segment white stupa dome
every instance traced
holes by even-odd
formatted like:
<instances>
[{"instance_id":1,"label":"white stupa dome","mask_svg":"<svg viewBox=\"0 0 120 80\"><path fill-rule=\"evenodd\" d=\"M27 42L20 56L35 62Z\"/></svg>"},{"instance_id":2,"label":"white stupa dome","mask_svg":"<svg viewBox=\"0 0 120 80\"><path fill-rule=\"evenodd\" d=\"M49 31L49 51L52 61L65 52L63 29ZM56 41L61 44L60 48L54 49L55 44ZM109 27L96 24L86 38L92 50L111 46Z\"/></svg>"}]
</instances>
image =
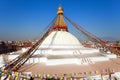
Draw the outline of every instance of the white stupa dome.
<instances>
[{"instance_id":1,"label":"white stupa dome","mask_svg":"<svg viewBox=\"0 0 120 80\"><path fill-rule=\"evenodd\" d=\"M51 49L77 49L75 48L79 49L77 48L83 48L82 44L80 42L75 36L68 32L68 28L64 20L63 14L63 10L61 6L60 5L57 12L58 14L58 16L52 26L52 30L53 30L45 39L39 47L39 49L45 48L46 50L46 48Z\"/></svg>"},{"instance_id":2,"label":"white stupa dome","mask_svg":"<svg viewBox=\"0 0 120 80\"><path fill-rule=\"evenodd\" d=\"M52 31L48 37L46 37L46 38L42 43L40 47L41 48L70 48L68 49L73 48L83 48L82 44L80 42L75 36L70 33L66 31Z\"/></svg>"}]
</instances>

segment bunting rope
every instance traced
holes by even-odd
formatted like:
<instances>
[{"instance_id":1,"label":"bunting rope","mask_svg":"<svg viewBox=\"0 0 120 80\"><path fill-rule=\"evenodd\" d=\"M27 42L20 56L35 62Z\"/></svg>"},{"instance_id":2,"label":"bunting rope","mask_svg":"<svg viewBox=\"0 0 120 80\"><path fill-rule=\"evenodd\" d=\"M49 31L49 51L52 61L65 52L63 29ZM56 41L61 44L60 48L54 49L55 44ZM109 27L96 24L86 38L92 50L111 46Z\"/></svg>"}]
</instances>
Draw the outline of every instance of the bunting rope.
<instances>
[{"instance_id":1,"label":"bunting rope","mask_svg":"<svg viewBox=\"0 0 120 80\"><path fill-rule=\"evenodd\" d=\"M0 79L3 80L8 74L8 78L7 76L6 80L18 80L22 79L23 80L27 80L31 78L32 77L36 79L50 79L54 78L58 80L63 80L64 79L65 80L74 79L72 80L77 79L84 79L82 78L90 79L94 79L89 77L99 75L102 77L105 75L108 75L107 79L108 78L113 74L116 72L115 71L113 68L105 68L107 69L97 70L90 71L75 73L70 73L56 74L40 74L42 73L37 74L33 74L30 72L21 72L9 70L8 72L8 70L0 69Z\"/></svg>"},{"instance_id":2,"label":"bunting rope","mask_svg":"<svg viewBox=\"0 0 120 80\"><path fill-rule=\"evenodd\" d=\"M63 15L65 18L66 19L78 30L88 37L89 39L95 42L100 43L102 47L106 47L107 48L112 52L114 52L114 54L120 55L120 50L116 50L115 48L108 45L107 46L107 42L105 41L104 41L91 33L86 30L82 27L78 25L72 21L67 17L64 15ZM116 53L115 54L115 52L116 52Z\"/></svg>"}]
</instances>

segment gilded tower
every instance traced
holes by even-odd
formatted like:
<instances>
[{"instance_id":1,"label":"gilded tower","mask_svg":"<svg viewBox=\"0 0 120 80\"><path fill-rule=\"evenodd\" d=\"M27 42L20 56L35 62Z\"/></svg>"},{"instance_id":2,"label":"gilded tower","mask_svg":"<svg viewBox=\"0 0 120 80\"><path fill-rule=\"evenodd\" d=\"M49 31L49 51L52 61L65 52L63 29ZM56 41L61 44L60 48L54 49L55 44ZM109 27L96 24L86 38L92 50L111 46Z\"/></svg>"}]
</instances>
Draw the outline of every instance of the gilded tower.
<instances>
[{"instance_id":1,"label":"gilded tower","mask_svg":"<svg viewBox=\"0 0 120 80\"><path fill-rule=\"evenodd\" d=\"M55 21L53 26L53 30L62 31L67 31L67 26L64 20L63 16L64 12L61 6L59 6L58 9L57 13L57 17Z\"/></svg>"}]
</instances>

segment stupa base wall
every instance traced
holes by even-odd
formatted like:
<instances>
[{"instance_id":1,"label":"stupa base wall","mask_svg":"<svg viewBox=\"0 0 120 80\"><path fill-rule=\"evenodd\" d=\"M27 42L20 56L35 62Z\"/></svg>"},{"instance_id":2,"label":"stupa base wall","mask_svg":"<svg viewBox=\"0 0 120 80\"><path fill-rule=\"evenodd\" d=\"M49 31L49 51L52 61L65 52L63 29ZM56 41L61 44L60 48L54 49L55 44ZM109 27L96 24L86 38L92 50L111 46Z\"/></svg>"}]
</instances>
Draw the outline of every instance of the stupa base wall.
<instances>
[{"instance_id":1,"label":"stupa base wall","mask_svg":"<svg viewBox=\"0 0 120 80\"><path fill-rule=\"evenodd\" d=\"M59 59L48 59L47 57L44 57L40 58L30 58L26 63L26 64L37 63L45 63L47 65L58 65L71 64L84 65L95 64L93 63L103 61L107 61L110 59L107 57L91 57L77 58L73 58Z\"/></svg>"},{"instance_id":2,"label":"stupa base wall","mask_svg":"<svg viewBox=\"0 0 120 80\"><path fill-rule=\"evenodd\" d=\"M75 49L72 48L68 49L44 49L42 50L40 49L35 52L34 55L39 55L37 54L42 55L75 55L73 54L82 55L89 54L100 53L98 49L87 48L83 48L79 49L81 48Z\"/></svg>"},{"instance_id":3,"label":"stupa base wall","mask_svg":"<svg viewBox=\"0 0 120 80\"><path fill-rule=\"evenodd\" d=\"M28 64L35 63L45 63L47 65L56 65L67 64L71 64L86 65L91 64L102 61L107 61L111 58L117 58L117 57L115 54L111 54L101 53L99 51L95 49L87 50L88 49L84 49L80 50L52 50L54 51L48 50L48 52L44 51L37 50L35 54L30 58L29 59L26 63ZM9 55L8 59L11 60L12 60L18 56L19 56L18 54L16 55ZM40 52L45 52L41 54Z\"/></svg>"}]
</instances>

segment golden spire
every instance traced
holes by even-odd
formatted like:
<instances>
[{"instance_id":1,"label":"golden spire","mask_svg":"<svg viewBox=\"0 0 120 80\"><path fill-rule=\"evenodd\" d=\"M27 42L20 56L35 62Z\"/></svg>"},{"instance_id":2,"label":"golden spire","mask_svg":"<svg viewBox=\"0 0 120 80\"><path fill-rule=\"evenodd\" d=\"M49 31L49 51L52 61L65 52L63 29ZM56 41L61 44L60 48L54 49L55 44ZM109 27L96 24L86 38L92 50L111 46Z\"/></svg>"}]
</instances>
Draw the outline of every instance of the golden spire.
<instances>
[{"instance_id":1,"label":"golden spire","mask_svg":"<svg viewBox=\"0 0 120 80\"><path fill-rule=\"evenodd\" d=\"M64 13L61 5L60 5L57 12L58 16L60 14L63 14Z\"/></svg>"},{"instance_id":2,"label":"golden spire","mask_svg":"<svg viewBox=\"0 0 120 80\"><path fill-rule=\"evenodd\" d=\"M61 4L58 8L57 15L58 15L55 21L53 26L53 30L62 30L67 31L67 26L65 22L63 16L63 12L64 14Z\"/></svg>"}]
</instances>

